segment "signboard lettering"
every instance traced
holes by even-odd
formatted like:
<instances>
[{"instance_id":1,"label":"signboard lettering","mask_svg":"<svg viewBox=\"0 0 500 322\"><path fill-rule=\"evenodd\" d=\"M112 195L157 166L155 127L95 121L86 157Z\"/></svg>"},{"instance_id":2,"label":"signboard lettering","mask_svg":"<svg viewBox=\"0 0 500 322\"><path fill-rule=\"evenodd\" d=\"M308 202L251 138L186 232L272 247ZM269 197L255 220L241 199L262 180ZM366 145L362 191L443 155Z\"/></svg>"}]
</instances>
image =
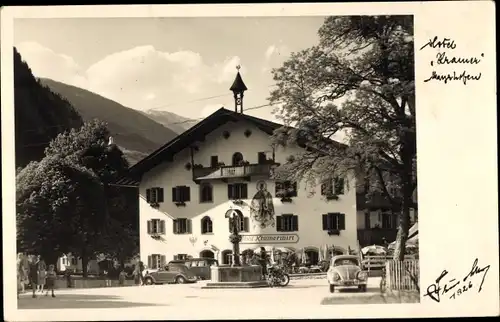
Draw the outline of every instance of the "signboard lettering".
<instances>
[{"instance_id":1,"label":"signboard lettering","mask_svg":"<svg viewBox=\"0 0 500 322\"><path fill-rule=\"evenodd\" d=\"M260 234L258 235L241 235L242 239L240 243L243 244L267 244L288 243L297 243L299 240L299 236L296 234Z\"/></svg>"}]
</instances>

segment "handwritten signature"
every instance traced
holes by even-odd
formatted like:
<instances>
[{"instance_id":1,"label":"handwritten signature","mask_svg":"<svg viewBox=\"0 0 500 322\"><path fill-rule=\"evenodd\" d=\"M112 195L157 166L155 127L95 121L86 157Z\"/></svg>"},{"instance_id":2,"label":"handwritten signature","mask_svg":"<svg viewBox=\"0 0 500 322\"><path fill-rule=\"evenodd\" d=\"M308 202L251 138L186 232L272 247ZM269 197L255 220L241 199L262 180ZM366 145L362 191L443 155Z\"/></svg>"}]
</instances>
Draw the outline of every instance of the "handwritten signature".
<instances>
[{"instance_id":1,"label":"handwritten signature","mask_svg":"<svg viewBox=\"0 0 500 322\"><path fill-rule=\"evenodd\" d=\"M471 65L479 65L485 56L483 52L477 56L470 56L466 57L454 56L448 53L456 51L457 47L457 42L453 39L444 37L441 39L437 36L429 39L427 43L422 46L420 50L427 49L425 48L439 50L441 51L436 54L435 59L430 61L430 65L434 67L441 65L460 65L464 66ZM432 70L431 75L423 82L437 81L446 84L455 81L460 81L465 85L467 85L468 81L479 81L482 75L481 72L474 74L469 73L467 70L459 71L448 71L444 73L438 73L440 71Z\"/></svg>"},{"instance_id":2,"label":"handwritten signature","mask_svg":"<svg viewBox=\"0 0 500 322\"><path fill-rule=\"evenodd\" d=\"M477 293L481 292L484 281L490 267L490 265L485 266L481 268L478 265L478 261L477 257L474 261L471 269L467 275L461 279L452 278L442 286L440 284L444 277L445 277L450 273L446 270L443 270L439 277L435 281L435 282L427 287L426 293L424 295L439 303L441 300L441 296L447 295L450 299L454 299L459 296L469 291L476 285L472 283L472 277L482 274L482 279L478 289Z\"/></svg>"}]
</instances>

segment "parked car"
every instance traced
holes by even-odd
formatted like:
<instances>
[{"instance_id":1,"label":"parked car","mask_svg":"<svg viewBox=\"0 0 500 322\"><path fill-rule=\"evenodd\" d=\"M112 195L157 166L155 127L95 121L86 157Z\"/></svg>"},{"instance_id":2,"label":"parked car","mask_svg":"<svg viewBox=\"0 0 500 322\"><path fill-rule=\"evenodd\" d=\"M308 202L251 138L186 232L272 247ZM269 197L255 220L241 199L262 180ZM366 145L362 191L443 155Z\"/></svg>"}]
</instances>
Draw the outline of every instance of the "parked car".
<instances>
[{"instance_id":1,"label":"parked car","mask_svg":"<svg viewBox=\"0 0 500 322\"><path fill-rule=\"evenodd\" d=\"M362 270L360 266L359 257L355 255L338 255L340 256L335 256L331 259L330 266L327 272L327 278L331 294L334 292L336 287L348 288L349 287L357 287L360 291L366 292L367 288L368 275L367 272Z\"/></svg>"},{"instance_id":2,"label":"parked car","mask_svg":"<svg viewBox=\"0 0 500 322\"><path fill-rule=\"evenodd\" d=\"M184 265L167 265L163 267L158 269L150 270L145 271L144 278L144 283L147 285L170 283L184 284L185 283L195 283L198 279L196 275L193 275L189 268Z\"/></svg>"},{"instance_id":3,"label":"parked car","mask_svg":"<svg viewBox=\"0 0 500 322\"><path fill-rule=\"evenodd\" d=\"M199 277L200 279L207 280L211 279L211 266L218 266L218 260L211 258L192 258L194 259L176 260L170 261L167 265L183 265L189 268L192 274Z\"/></svg>"}]
</instances>

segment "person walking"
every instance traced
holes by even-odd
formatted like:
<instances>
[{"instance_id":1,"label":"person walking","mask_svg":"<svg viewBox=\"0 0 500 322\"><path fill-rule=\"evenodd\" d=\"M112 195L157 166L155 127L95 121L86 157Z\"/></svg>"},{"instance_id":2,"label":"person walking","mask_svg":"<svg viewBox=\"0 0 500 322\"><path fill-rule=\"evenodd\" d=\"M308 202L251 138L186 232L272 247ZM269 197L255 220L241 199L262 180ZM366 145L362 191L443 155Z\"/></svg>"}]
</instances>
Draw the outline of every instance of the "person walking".
<instances>
[{"instance_id":1,"label":"person walking","mask_svg":"<svg viewBox=\"0 0 500 322\"><path fill-rule=\"evenodd\" d=\"M37 289L38 275L39 266L40 256L35 256L34 258L33 256L29 265L29 278L31 283L32 289L32 297L36 299L36 295L35 293Z\"/></svg>"},{"instance_id":2,"label":"person walking","mask_svg":"<svg viewBox=\"0 0 500 322\"><path fill-rule=\"evenodd\" d=\"M124 269L122 269L119 274L119 284L120 286L124 286L125 284L126 277L127 275Z\"/></svg>"},{"instance_id":3,"label":"person walking","mask_svg":"<svg viewBox=\"0 0 500 322\"><path fill-rule=\"evenodd\" d=\"M38 292L43 293L46 282L47 267L45 262L42 258L39 262L38 267L38 271L37 282Z\"/></svg>"},{"instance_id":4,"label":"person walking","mask_svg":"<svg viewBox=\"0 0 500 322\"><path fill-rule=\"evenodd\" d=\"M264 247L260 247L260 253L259 264L261 265L263 278L267 275L267 266L269 259L266 251Z\"/></svg>"},{"instance_id":5,"label":"person walking","mask_svg":"<svg viewBox=\"0 0 500 322\"><path fill-rule=\"evenodd\" d=\"M46 292L45 296L48 296L49 290L51 291L51 295L52 297L56 297L54 293L55 285L57 277L55 270L55 266L52 264L50 264L46 275Z\"/></svg>"}]
</instances>

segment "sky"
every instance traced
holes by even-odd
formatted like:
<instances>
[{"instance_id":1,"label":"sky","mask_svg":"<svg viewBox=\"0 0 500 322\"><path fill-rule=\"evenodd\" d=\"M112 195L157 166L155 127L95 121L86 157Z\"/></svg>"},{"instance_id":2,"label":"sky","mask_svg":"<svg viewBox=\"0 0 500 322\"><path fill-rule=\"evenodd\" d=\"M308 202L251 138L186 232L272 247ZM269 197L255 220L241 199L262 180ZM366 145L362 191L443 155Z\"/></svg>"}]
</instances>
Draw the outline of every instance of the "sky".
<instances>
[{"instance_id":1,"label":"sky","mask_svg":"<svg viewBox=\"0 0 500 322\"><path fill-rule=\"evenodd\" d=\"M233 110L235 102L229 89L237 72L236 66L241 65L241 74L248 89L244 98L244 107L249 108L267 104L270 91L274 84L270 69L280 67L291 54L319 43L317 33L325 17L311 17L269 17L191 18L83 18L49 19L16 19L14 27L14 43L23 58L29 65L36 77L45 77L89 90L134 109L145 111L151 109L168 111L193 119L206 117L222 106ZM277 121L272 114L273 107L267 106L247 111L251 115Z\"/></svg>"}]
</instances>

